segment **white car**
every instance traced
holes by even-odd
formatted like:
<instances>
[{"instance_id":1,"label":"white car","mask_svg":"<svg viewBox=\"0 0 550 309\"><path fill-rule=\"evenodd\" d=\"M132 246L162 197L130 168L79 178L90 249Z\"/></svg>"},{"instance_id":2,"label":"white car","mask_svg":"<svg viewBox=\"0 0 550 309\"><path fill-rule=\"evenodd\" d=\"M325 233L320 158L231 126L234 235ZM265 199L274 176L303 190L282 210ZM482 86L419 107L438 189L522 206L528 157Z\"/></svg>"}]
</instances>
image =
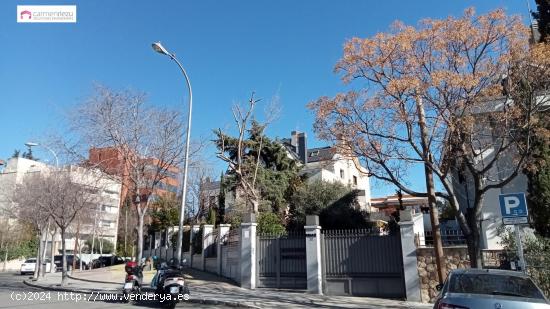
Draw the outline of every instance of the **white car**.
<instances>
[{"instance_id":1,"label":"white car","mask_svg":"<svg viewBox=\"0 0 550 309\"><path fill-rule=\"evenodd\" d=\"M21 266L20 271L21 275L28 274L26 273L33 274L34 274L36 265L36 258L28 258ZM46 272L50 272L49 271L51 267L51 264L49 260L46 260Z\"/></svg>"}]
</instances>

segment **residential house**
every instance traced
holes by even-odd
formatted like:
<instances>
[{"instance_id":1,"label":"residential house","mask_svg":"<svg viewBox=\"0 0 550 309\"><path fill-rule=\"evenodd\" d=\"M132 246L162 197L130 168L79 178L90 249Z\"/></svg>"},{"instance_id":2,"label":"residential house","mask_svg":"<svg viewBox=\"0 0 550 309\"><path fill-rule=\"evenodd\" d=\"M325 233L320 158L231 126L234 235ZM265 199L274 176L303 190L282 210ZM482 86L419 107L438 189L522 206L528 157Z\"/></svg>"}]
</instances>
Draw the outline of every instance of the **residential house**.
<instances>
[{"instance_id":1,"label":"residential house","mask_svg":"<svg viewBox=\"0 0 550 309\"><path fill-rule=\"evenodd\" d=\"M302 132L292 131L290 139L283 139L282 143L289 152L289 155L299 161L303 165L302 172L307 178L309 182L319 180L327 182L337 182L345 185L357 191L360 209L368 212L377 211L370 204L370 184L367 170L361 166L357 159L347 158L339 153L337 147L330 146L308 149L306 134Z\"/></svg>"},{"instance_id":2,"label":"residential house","mask_svg":"<svg viewBox=\"0 0 550 309\"><path fill-rule=\"evenodd\" d=\"M335 146L331 146L308 149L306 134L302 132L292 131L291 137L280 140L281 145L287 150L288 157L294 159L302 166L301 173L306 176L308 182L313 182L319 180L327 182L337 182L349 187L357 192L359 208L370 213L378 210L370 206L370 184L367 170L360 165L358 160L347 158L340 154ZM219 182L211 182L205 186L206 194L211 199L218 195L219 189ZM233 205L235 202L234 192L227 192L225 196L225 213L230 213Z\"/></svg>"}]
</instances>

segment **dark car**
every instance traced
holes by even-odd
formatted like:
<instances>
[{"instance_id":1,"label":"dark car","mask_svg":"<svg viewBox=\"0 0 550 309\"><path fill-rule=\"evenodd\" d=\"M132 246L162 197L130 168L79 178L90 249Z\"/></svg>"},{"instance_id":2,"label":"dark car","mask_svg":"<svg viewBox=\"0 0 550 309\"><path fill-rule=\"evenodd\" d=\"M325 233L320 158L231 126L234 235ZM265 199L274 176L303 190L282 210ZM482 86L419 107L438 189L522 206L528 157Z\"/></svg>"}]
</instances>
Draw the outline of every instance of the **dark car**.
<instances>
[{"instance_id":1,"label":"dark car","mask_svg":"<svg viewBox=\"0 0 550 309\"><path fill-rule=\"evenodd\" d=\"M67 269L68 271L72 270L73 264L73 260L76 259L76 269L80 269L80 260L79 258L74 256L75 255L66 255L67 263ZM54 262L56 266L56 271L61 271L62 269L62 255L58 255L54 256ZM87 269L87 264L83 261L83 269Z\"/></svg>"},{"instance_id":2,"label":"dark car","mask_svg":"<svg viewBox=\"0 0 550 309\"><path fill-rule=\"evenodd\" d=\"M434 305L434 309L452 308L461 309L494 308L498 309L517 308L519 309L544 308L550 309L550 304L541 291L527 275L520 272L512 271L488 269L457 269L450 273L444 285L438 285L439 294Z\"/></svg>"},{"instance_id":3,"label":"dark car","mask_svg":"<svg viewBox=\"0 0 550 309\"><path fill-rule=\"evenodd\" d=\"M123 264L126 262L121 257L115 256L100 256L99 258L94 260L93 268L112 266L115 265Z\"/></svg>"}]
</instances>

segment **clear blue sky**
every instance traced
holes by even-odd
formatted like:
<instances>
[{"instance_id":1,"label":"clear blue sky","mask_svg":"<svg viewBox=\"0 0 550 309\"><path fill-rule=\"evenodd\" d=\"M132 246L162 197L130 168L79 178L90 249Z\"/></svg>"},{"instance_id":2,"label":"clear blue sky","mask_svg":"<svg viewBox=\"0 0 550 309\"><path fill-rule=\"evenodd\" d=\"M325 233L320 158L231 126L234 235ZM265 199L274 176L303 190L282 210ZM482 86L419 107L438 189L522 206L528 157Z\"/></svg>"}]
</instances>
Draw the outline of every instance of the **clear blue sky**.
<instances>
[{"instance_id":1,"label":"clear blue sky","mask_svg":"<svg viewBox=\"0 0 550 309\"><path fill-rule=\"evenodd\" d=\"M342 46L346 39L356 36L366 37L385 30L396 18L412 25L424 17L438 18L461 14L466 7L473 6L481 13L501 6L512 14L521 14L527 22L527 9L525 0L496 0L460 1L456 0L406 1L399 0L367 1L274 0L269 1L59 1L2 1L0 7L0 158L6 159L17 149L24 150L23 142L44 138L48 133L63 131L63 112L90 95L94 81L117 89L127 87L145 91L154 105L180 106L187 98L181 74L173 62L151 51L151 42L160 41L180 58L189 73L194 91L193 136L208 136L213 128L232 126L230 107L234 102L246 100L253 89L260 97L268 99L278 93L282 109L281 118L268 129L269 136L287 137L292 129L308 132L308 146L322 146L322 142L316 141L312 128L313 116L305 107L308 102L324 95L333 95L344 88L340 80L331 70L342 53ZM16 24L16 8L17 4L77 4L77 24ZM420 190L424 187L421 170L415 169L411 178L414 188ZM372 188L373 196L395 193L392 186L376 185ZM37 155L48 161L49 154L37 151Z\"/></svg>"}]
</instances>

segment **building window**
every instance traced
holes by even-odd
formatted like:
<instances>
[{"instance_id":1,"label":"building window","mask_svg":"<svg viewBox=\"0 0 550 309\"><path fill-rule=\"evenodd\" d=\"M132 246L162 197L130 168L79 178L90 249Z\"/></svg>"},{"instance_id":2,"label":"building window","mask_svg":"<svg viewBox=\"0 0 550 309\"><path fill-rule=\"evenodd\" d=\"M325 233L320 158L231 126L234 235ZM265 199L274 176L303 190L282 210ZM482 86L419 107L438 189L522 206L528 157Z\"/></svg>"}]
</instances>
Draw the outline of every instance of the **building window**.
<instances>
[{"instance_id":1,"label":"building window","mask_svg":"<svg viewBox=\"0 0 550 309\"><path fill-rule=\"evenodd\" d=\"M107 227L109 228L114 226L114 221L108 220L101 220L101 226L103 227Z\"/></svg>"},{"instance_id":2,"label":"building window","mask_svg":"<svg viewBox=\"0 0 550 309\"><path fill-rule=\"evenodd\" d=\"M340 176L343 180L344 178L344 170L342 169L340 169Z\"/></svg>"},{"instance_id":3,"label":"building window","mask_svg":"<svg viewBox=\"0 0 550 309\"><path fill-rule=\"evenodd\" d=\"M353 184L356 185L357 185L357 176L353 176Z\"/></svg>"},{"instance_id":4,"label":"building window","mask_svg":"<svg viewBox=\"0 0 550 309\"><path fill-rule=\"evenodd\" d=\"M117 207L115 206L106 205L102 205L101 207L102 211L109 213L115 213Z\"/></svg>"}]
</instances>

